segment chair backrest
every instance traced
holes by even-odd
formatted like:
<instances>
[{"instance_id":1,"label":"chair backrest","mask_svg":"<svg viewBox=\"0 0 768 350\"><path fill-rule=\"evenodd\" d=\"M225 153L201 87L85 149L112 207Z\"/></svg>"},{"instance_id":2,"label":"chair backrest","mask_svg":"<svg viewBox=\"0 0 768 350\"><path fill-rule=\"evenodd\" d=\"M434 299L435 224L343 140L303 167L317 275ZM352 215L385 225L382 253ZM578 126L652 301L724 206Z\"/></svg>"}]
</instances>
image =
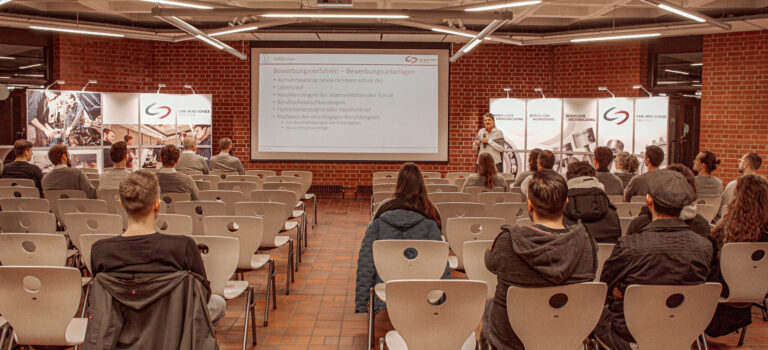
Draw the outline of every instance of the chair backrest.
<instances>
[{"instance_id":1,"label":"chair backrest","mask_svg":"<svg viewBox=\"0 0 768 350\"><path fill-rule=\"evenodd\" d=\"M263 188L265 190L270 190L289 191L295 193L295 199L292 207L295 207L297 203L299 203L302 197L304 196L303 185L299 183L291 182L278 182L280 183L272 182L265 182Z\"/></svg>"},{"instance_id":2,"label":"chair backrest","mask_svg":"<svg viewBox=\"0 0 768 350\"><path fill-rule=\"evenodd\" d=\"M641 203L634 202L630 203L614 203L615 208L616 206L618 217L629 217L633 218L637 216L645 205L645 202Z\"/></svg>"},{"instance_id":3,"label":"chair backrest","mask_svg":"<svg viewBox=\"0 0 768 350\"><path fill-rule=\"evenodd\" d=\"M178 170L178 174L179 173L187 175L201 175L205 174L201 171L199 170Z\"/></svg>"},{"instance_id":4,"label":"chair backrest","mask_svg":"<svg viewBox=\"0 0 768 350\"><path fill-rule=\"evenodd\" d=\"M108 209L110 213L118 214L120 210L123 210L119 203L120 199L118 189L97 189L97 198L105 201L107 205Z\"/></svg>"},{"instance_id":5,"label":"chair backrest","mask_svg":"<svg viewBox=\"0 0 768 350\"><path fill-rule=\"evenodd\" d=\"M373 179L382 178L394 178L396 179L398 175L398 171L381 171L379 172L374 172L372 177Z\"/></svg>"},{"instance_id":6,"label":"chair backrest","mask_svg":"<svg viewBox=\"0 0 768 350\"><path fill-rule=\"evenodd\" d=\"M74 246L82 253L82 247L80 243L79 237L84 234L108 234L117 235L123 233L123 221L121 216L116 214L98 213L70 213L65 215L65 220L67 224L67 232Z\"/></svg>"},{"instance_id":7,"label":"chair backrest","mask_svg":"<svg viewBox=\"0 0 768 350\"><path fill-rule=\"evenodd\" d=\"M262 188L262 184L258 183L239 181L230 181L226 180L228 181L223 181L218 184L218 190L227 191L234 191L241 192L245 198L253 191L258 190Z\"/></svg>"},{"instance_id":8,"label":"chair backrest","mask_svg":"<svg viewBox=\"0 0 768 350\"><path fill-rule=\"evenodd\" d=\"M0 210L5 211L27 211L50 212L50 205L47 199L43 198L30 198L23 197L19 198L0 198Z\"/></svg>"},{"instance_id":9,"label":"chair backrest","mask_svg":"<svg viewBox=\"0 0 768 350\"><path fill-rule=\"evenodd\" d=\"M287 177L294 177L300 180L300 181L304 186L304 192L306 193L310 188L312 184L313 178L313 173L310 171L282 171L280 176Z\"/></svg>"},{"instance_id":10,"label":"chair backrest","mask_svg":"<svg viewBox=\"0 0 768 350\"><path fill-rule=\"evenodd\" d=\"M377 272L384 282L403 279L438 279L442 276L447 264L449 246L447 242L426 240L378 240L373 242L373 253L374 263Z\"/></svg>"},{"instance_id":11,"label":"chair backrest","mask_svg":"<svg viewBox=\"0 0 768 350\"><path fill-rule=\"evenodd\" d=\"M86 177L90 180L98 180L100 178L100 174L96 173L85 173Z\"/></svg>"},{"instance_id":12,"label":"chair backrest","mask_svg":"<svg viewBox=\"0 0 768 350\"><path fill-rule=\"evenodd\" d=\"M632 196L630 200L631 203L646 203L646 196L644 195L639 195L637 196Z\"/></svg>"},{"instance_id":13,"label":"chair backrest","mask_svg":"<svg viewBox=\"0 0 768 350\"><path fill-rule=\"evenodd\" d=\"M457 270L464 270L463 246L465 242L475 240L494 240L501 231L501 226L505 224L505 220L500 218L486 217L453 217L446 220L445 227L446 225L445 233L446 239L451 249L456 255L458 262Z\"/></svg>"},{"instance_id":14,"label":"chair backrest","mask_svg":"<svg viewBox=\"0 0 768 350\"><path fill-rule=\"evenodd\" d=\"M382 192L374 192L372 195L372 201L374 204L379 203L386 199L391 198L394 196L394 191L386 191Z\"/></svg>"},{"instance_id":15,"label":"chair backrest","mask_svg":"<svg viewBox=\"0 0 768 350\"><path fill-rule=\"evenodd\" d=\"M237 267L237 256L239 249L240 242L237 238L222 236L194 236L193 238L202 252L201 252L207 278L210 282L211 292L218 295L223 296L225 287L227 282L235 272Z\"/></svg>"},{"instance_id":16,"label":"chair backrest","mask_svg":"<svg viewBox=\"0 0 768 350\"><path fill-rule=\"evenodd\" d=\"M521 218L517 220L516 225L520 226L529 227L533 225L532 219L530 218Z\"/></svg>"},{"instance_id":17,"label":"chair backrest","mask_svg":"<svg viewBox=\"0 0 768 350\"><path fill-rule=\"evenodd\" d=\"M285 204L286 207L283 216L283 222L293 215L293 210L296 204L296 199L295 192L283 190L268 190L266 189L261 191L253 191L250 196L250 200L256 202L272 202Z\"/></svg>"},{"instance_id":18,"label":"chair backrest","mask_svg":"<svg viewBox=\"0 0 768 350\"><path fill-rule=\"evenodd\" d=\"M464 264L464 268L469 280L478 280L486 282L488 287L487 298L489 300L494 299L498 281L497 276L488 270L485 264L485 254L488 250L493 242L493 240L474 240L470 241L466 241L463 246Z\"/></svg>"},{"instance_id":19,"label":"chair backrest","mask_svg":"<svg viewBox=\"0 0 768 350\"><path fill-rule=\"evenodd\" d=\"M522 213L527 213L527 204L522 202L518 203L514 202L505 202L503 203L498 203L493 205L488 215L492 217L502 218L505 220L507 225L515 225L518 220L525 217L525 215L518 215Z\"/></svg>"},{"instance_id":20,"label":"chair backrest","mask_svg":"<svg viewBox=\"0 0 768 350\"><path fill-rule=\"evenodd\" d=\"M235 205L235 216L250 216L262 219L262 230L263 234L261 247L270 248L276 247L276 236L279 234L285 223L284 213L286 212L286 204L275 202L240 202Z\"/></svg>"},{"instance_id":21,"label":"chair backrest","mask_svg":"<svg viewBox=\"0 0 768 350\"><path fill-rule=\"evenodd\" d=\"M372 193L381 192L394 192L396 188L396 184L394 183L390 183L388 184L374 184L372 187Z\"/></svg>"},{"instance_id":22,"label":"chair backrest","mask_svg":"<svg viewBox=\"0 0 768 350\"><path fill-rule=\"evenodd\" d=\"M469 194L460 192L435 192L427 194L429 198L433 203L456 202L472 202L472 198Z\"/></svg>"},{"instance_id":23,"label":"chair backrest","mask_svg":"<svg viewBox=\"0 0 768 350\"><path fill-rule=\"evenodd\" d=\"M277 175L276 171L268 170L246 170L244 175L256 176L260 178L263 178L269 176L275 176Z\"/></svg>"},{"instance_id":24,"label":"chair backrest","mask_svg":"<svg viewBox=\"0 0 768 350\"><path fill-rule=\"evenodd\" d=\"M504 188L500 187L494 187L490 189L487 188L483 186L467 186L462 189L462 192L467 193L471 195L474 201L477 201L477 197L480 193L489 192L504 192Z\"/></svg>"},{"instance_id":25,"label":"chair backrest","mask_svg":"<svg viewBox=\"0 0 768 350\"><path fill-rule=\"evenodd\" d=\"M599 282L605 261L609 258L615 245L616 244L610 243L597 243L597 267L594 281Z\"/></svg>"},{"instance_id":26,"label":"chair backrest","mask_svg":"<svg viewBox=\"0 0 768 350\"><path fill-rule=\"evenodd\" d=\"M2 178L4 179L0 179L0 187L9 187L7 186L14 187L18 186L21 187L35 187L35 183L34 181L30 179L12 178Z\"/></svg>"},{"instance_id":27,"label":"chair backrest","mask_svg":"<svg viewBox=\"0 0 768 350\"><path fill-rule=\"evenodd\" d=\"M461 349L481 320L485 306L487 285L481 281L455 280L400 280L387 282L385 286L388 314L394 327L405 342L408 349L432 350Z\"/></svg>"},{"instance_id":28,"label":"chair backrest","mask_svg":"<svg viewBox=\"0 0 768 350\"><path fill-rule=\"evenodd\" d=\"M238 175L239 175L239 173L234 171L231 172L227 171L211 171L210 170L209 175L213 175L219 177L219 179L224 180L226 180L229 176Z\"/></svg>"},{"instance_id":29,"label":"chair backrest","mask_svg":"<svg viewBox=\"0 0 768 350\"><path fill-rule=\"evenodd\" d=\"M193 227L193 221L191 217L187 215L171 214L159 214L154 225L159 233L171 235L192 235Z\"/></svg>"},{"instance_id":30,"label":"chair backrest","mask_svg":"<svg viewBox=\"0 0 768 350\"><path fill-rule=\"evenodd\" d=\"M13 327L17 344L49 345L53 346L76 345L67 343L66 330L78 310L82 292L80 271L76 268L64 267L50 267L0 266L0 301L0 312L7 321Z\"/></svg>"},{"instance_id":31,"label":"chair backrest","mask_svg":"<svg viewBox=\"0 0 768 350\"><path fill-rule=\"evenodd\" d=\"M424 179L437 179L442 178L442 174L439 172L426 172L422 171L422 175Z\"/></svg>"},{"instance_id":32,"label":"chair backrest","mask_svg":"<svg viewBox=\"0 0 768 350\"><path fill-rule=\"evenodd\" d=\"M462 188L464 186L464 182L465 184L467 178L463 177L462 178L458 178L454 180L453 184L455 184L458 188Z\"/></svg>"},{"instance_id":33,"label":"chair backrest","mask_svg":"<svg viewBox=\"0 0 768 350\"><path fill-rule=\"evenodd\" d=\"M704 331L712 319L717 305L722 285L718 283L705 283L697 285L677 285L673 286L657 285L631 285L626 288L624 295L624 314L627 327L635 340L640 350L664 349L675 350L689 350L692 344Z\"/></svg>"},{"instance_id":34,"label":"chair backrest","mask_svg":"<svg viewBox=\"0 0 768 350\"><path fill-rule=\"evenodd\" d=\"M235 182L249 182L258 184L262 184L264 182L263 178L257 176L251 175L231 175L227 177L226 181Z\"/></svg>"},{"instance_id":35,"label":"chair backrest","mask_svg":"<svg viewBox=\"0 0 768 350\"><path fill-rule=\"evenodd\" d=\"M395 177L383 177L379 178L376 178L372 179L372 183L373 185L382 184L396 184L397 180L397 178Z\"/></svg>"},{"instance_id":36,"label":"chair backrest","mask_svg":"<svg viewBox=\"0 0 768 350\"><path fill-rule=\"evenodd\" d=\"M105 200L76 198L72 199L59 199L58 202L59 217L64 224L67 225L66 214L75 213L109 213L108 206Z\"/></svg>"},{"instance_id":37,"label":"chair backrest","mask_svg":"<svg viewBox=\"0 0 768 350\"><path fill-rule=\"evenodd\" d=\"M218 188L218 183L222 181L222 180L221 176L217 175L213 175L209 174L210 175L191 175L192 178L196 181L205 181L210 183L211 189L208 190L212 190ZM197 188L201 191L203 189Z\"/></svg>"},{"instance_id":38,"label":"chair backrest","mask_svg":"<svg viewBox=\"0 0 768 350\"><path fill-rule=\"evenodd\" d=\"M698 205L699 204L705 204L710 205L716 208L720 208L722 199L722 196L699 196L697 200Z\"/></svg>"},{"instance_id":39,"label":"chair backrest","mask_svg":"<svg viewBox=\"0 0 768 350\"><path fill-rule=\"evenodd\" d=\"M211 183L207 181L197 180L195 180L195 183L198 189L198 190L202 191L203 190L211 190Z\"/></svg>"},{"instance_id":40,"label":"chair backrest","mask_svg":"<svg viewBox=\"0 0 768 350\"><path fill-rule=\"evenodd\" d=\"M84 234L79 237L80 245L81 250L80 251L82 259L85 263L88 271L93 272L91 261L91 257L92 247L95 242L99 240L114 237L119 235L116 234Z\"/></svg>"},{"instance_id":41,"label":"chair backrest","mask_svg":"<svg viewBox=\"0 0 768 350\"><path fill-rule=\"evenodd\" d=\"M696 204L697 212L699 214L707 220L707 222L711 222L713 220L717 213L720 208L721 207L716 207L712 205L706 204Z\"/></svg>"},{"instance_id":42,"label":"chair backrest","mask_svg":"<svg viewBox=\"0 0 768 350\"><path fill-rule=\"evenodd\" d=\"M223 191L220 190L216 191L200 191L199 193L198 200L205 201L220 201L225 203L227 210L227 215L234 215L234 211L235 203L244 201L246 197L245 198L244 194L238 191Z\"/></svg>"},{"instance_id":43,"label":"chair backrest","mask_svg":"<svg viewBox=\"0 0 768 350\"><path fill-rule=\"evenodd\" d=\"M445 184L449 184L453 185L448 179L438 178L424 178L424 181L425 185Z\"/></svg>"},{"instance_id":44,"label":"chair backrest","mask_svg":"<svg viewBox=\"0 0 768 350\"><path fill-rule=\"evenodd\" d=\"M203 222L203 218L207 216L222 215L227 215L227 209L225 203L217 201L185 201L181 202L177 202L175 209L176 214L186 215L192 217L193 225L192 235L203 235L205 234Z\"/></svg>"},{"instance_id":45,"label":"chair backrest","mask_svg":"<svg viewBox=\"0 0 768 350\"><path fill-rule=\"evenodd\" d=\"M623 203L624 203L624 196L620 194L616 195L607 195L609 200L612 204Z\"/></svg>"},{"instance_id":46,"label":"chair backrest","mask_svg":"<svg viewBox=\"0 0 768 350\"><path fill-rule=\"evenodd\" d=\"M448 218L459 217L485 217L485 208L481 203L467 202L444 202L435 204L442 222L447 222Z\"/></svg>"},{"instance_id":47,"label":"chair backrest","mask_svg":"<svg viewBox=\"0 0 768 350\"><path fill-rule=\"evenodd\" d=\"M0 198L40 198L40 194L39 190L35 187L8 186L0 187Z\"/></svg>"},{"instance_id":48,"label":"chair backrest","mask_svg":"<svg viewBox=\"0 0 768 350\"><path fill-rule=\"evenodd\" d=\"M36 266L65 266L67 258L67 241L65 236L60 234L40 233L4 233L0 235L0 259L3 265Z\"/></svg>"},{"instance_id":49,"label":"chair backrest","mask_svg":"<svg viewBox=\"0 0 768 350\"><path fill-rule=\"evenodd\" d=\"M51 208L52 212L55 214L57 218L62 219L58 208L58 201L61 199L86 199L87 197L84 191L80 190L49 190L45 192L45 196L49 201Z\"/></svg>"},{"instance_id":50,"label":"chair backrest","mask_svg":"<svg viewBox=\"0 0 768 350\"><path fill-rule=\"evenodd\" d=\"M450 181L448 182L451 184L456 184L456 180L459 179L466 179L469 175L473 174L469 172L449 172L445 174L445 178Z\"/></svg>"},{"instance_id":51,"label":"chair backrest","mask_svg":"<svg viewBox=\"0 0 768 350\"><path fill-rule=\"evenodd\" d=\"M745 242L743 243L727 243L723 245L720 257L720 267L723 278L729 288L729 294L727 300L730 302L739 302L762 303L763 299L768 291L768 249L768 243L762 242Z\"/></svg>"},{"instance_id":52,"label":"chair backrest","mask_svg":"<svg viewBox=\"0 0 768 350\"><path fill-rule=\"evenodd\" d=\"M621 235L623 236L627 235L629 227L630 227L631 223L635 218L633 217L621 217L620 220Z\"/></svg>"},{"instance_id":53,"label":"chair backrest","mask_svg":"<svg viewBox=\"0 0 768 350\"><path fill-rule=\"evenodd\" d=\"M0 233L56 233L56 219L53 213L35 212L7 211L2 211L0 214Z\"/></svg>"},{"instance_id":54,"label":"chair backrest","mask_svg":"<svg viewBox=\"0 0 768 350\"><path fill-rule=\"evenodd\" d=\"M203 220L205 235L210 236L215 236L232 237L239 240L238 257L236 261L237 268L246 269L251 269L251 264L252 258L261 245L263 236L263 223L264 219L258 217L248 216L207 216Z\"/></svg>"},{"instance_id":55,"label":"chair backrest","mask_svg":"<svg viewBox=\"0 0 768 350\"><path fill-rule=\"evenodd\" d=\"M98 174L99 172L99 170L95 168L81 168L81 169L86 175L89 174Z\"/></svg>"},{"instance_id":56,"label":"chair backrest","mask_svg":"<svg viewBox=\"0 0 768 350\"><path fill-rule=\"evenodd\" d=\"M175 203L183 201L190 201L191 197L189 193L177 193L167 192L165 193L161 193L160 197L161 199L162 205L165 209L165 213L171 214L175 214Z\"/></svg>"},{"instance_id":57,"label":"chair backrest","mask_svg":"<svg viewBox=\"0 0 768 350\"><path fill-rule=\"evenodd\" d=\"M427 184L426 187L427 193L448 192L459 192L459 190L458 186L450 184Z\"/></svg>"},{"instance_id":58,"label":"chair backrest","mask_svg":"<svg viewBox=\"0 0 768 350\"><path fill-rule=\"evenodd\" d=\"M523 198L522 194L517 193L503 192L483 192L477 194L477 202L481 203L486 207L486 212L490 214L494 205L500 203L510 202L519 203L523 202Z\"/></svg>"},{"instance_id":59,"label":"chair backrest","mask_svg":"<svg viewBox=\"0 0 768 350\"><path fill-rule=\"evenodd\" d=\"M605 283L587 282L575 284L547 287L531 288L512 286L507 290L507 313L511 327L527 350L572 349L579 348L595 327L603 310L607 288Z\"/></svg>"}]
</instances>

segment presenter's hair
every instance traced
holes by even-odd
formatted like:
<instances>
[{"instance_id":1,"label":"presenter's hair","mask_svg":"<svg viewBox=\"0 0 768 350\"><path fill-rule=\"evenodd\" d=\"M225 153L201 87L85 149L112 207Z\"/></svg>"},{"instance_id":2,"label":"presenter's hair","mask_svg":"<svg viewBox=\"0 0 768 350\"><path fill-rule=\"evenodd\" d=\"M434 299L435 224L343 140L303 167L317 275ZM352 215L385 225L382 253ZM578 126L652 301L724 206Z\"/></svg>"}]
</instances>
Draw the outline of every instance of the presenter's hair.
<instances>
[{"instance_id":1,"label":"presenter's hair","mask_svg":"<svg viewBox=\"0 0 768 350\"><path fill-rule=\"evenodd\" d=\"M163 166L167 166L168 167L173 166L177 163L180 156L180 152L178 148L174 145L166 145L161 149L160 154Z\"/></svg>"},{"instance_id":2,"label":"presenter's hair","mask_svg":"<svg viewBox=\"0 0 768 350\"><path fill-rule=\"evenodd\" d=\"M146 170L139 170L132 173L120 182L118 190L121 204L125 209L127 214L135 219L143 217L150 214L153 208L154 204L160 197L160 189L157 177L152 173Z\"/></svg>"},{"instance_id":3,"label":"presenter's hair","mask_svg":"<svg viewBox=\"0 0 768 350\"><path fill-rule=\"evenodd\" d=\"M49 159L53 165L58 165L64 163L62 160L62 156L68 153L68 149L66 145L62 144L56 144L49 149L48 154Z\"/></svg>"},{"instance_id":4,"label":"presenter's hair","mask_svg":"<svg viewBox=\"0 0 768 350\"><path fill-rule=\"evenodd\" d=\"M123 161L128 153L127 146L125 141L118 141L113 144L110 148L109 154L111 160L115 163Z\"/></svg>"},{"instance_id":5,"label":"presenter's hair","mask_svg":"<svg viewBox=\"0 0 768 350\"><path fill-rule=\"evenodd\" d=\"M538 158L538 162L544 170L545 169L553 169L555 161L555 158L554 153L548 150L544 150L539 153Z\"/></svg>"},{"instance_id":6,"label":"presenter's hair","mask_svg":"<svg viewBox=\"0 0 768 350\"><path fill-rule=\"evenodd\" d=\"M490 189L494 188L494 181L498 171L494 162L493 158L490 154L486 153L482 153L479 157L478 162L478 174L484 176L485 176L485 180L484 187Z\"/></svg>"},{"instance_id":7,"label":"presenter's hair","mask_svg":"<svg viewBox=\"0 0 768 350\"><path fill-rule=\"evenodd\" d=\"M528 166L530 171L537 171L538 157L542 150L538 148L537 148L530 150L528 161Z\"/></svg>"},{"instance_id":8,"label":"presenter's hair","mask_svg":"<svg viewBox=\"0 0 768 350\"><path fill-rule=\"evenodd\" d=\"M195 137L190 135L191 136L185 136L182 141L182 142L184 149L190 149L195 148L196 144L196 140Z\"/></svg>"},{"instance_id":9,"label":"presenter's hair","mask_svg":"<svg viewBox=\"0 0 768 350\"><path fill-rule=\"evenodd\" d=\"M232 143L231 139L225 137L219 140L219 147L221 151L227 150L231 148L233 143Z\"/></svg>"},{"instance_id":10,"label":"presenter's hair","mask_svg":"<svg viewBox=\"0 0 768 350\"><path fill-rule=\"evenodd\" d=\"M661 165L664 159L664 152L659 146L651 145L646 147L645 157L647 158L652 166L657 167Z\"/></svg>"},{"instance_id":11,"label":"presenter's hair","mask_svg":"<svg viewBox=\"0 0 768 350\"><path fill-rule=\"evenodd\" d=\"M33 147L33 144L29 141L25 139L19 139L14 142L14 153L15 157L23 157L25 152Z\"/></svg>"},{"instance_id":12,"label":"presenter's hair","mask_svg":"<svg viewBox=\"0 0 768 350\"><path fill-rule=\"evenodd\" d=\"M395 200L389 202L397 202L402 208L420 212L426 217L435 221L439 225L441 225L439 217L436 208L428 197L422 174L418 166L414 163L408 162L403 165L399 171L394 196ZM385 211L386 202L379 211L381 213Z\"/></svg>"},{"instance_id":13,"label":"presenter's hair","mask_svg":"<svg viewBox=\"0 0 768 350\"><path fill-rule=\"evenodd\" d=\"M566 177L569 180L573 178L584 176L590 176L594 177L596 174L596 170L592 165L587 162L583 161L575 162L569 164L567 168Z\"/></svg>"},{"instance_id":14,"label":"presenter's hair","mask_svg":"<svg viewBox=\"0 0 768 350\"><path fill-rule=\"evenodd\" d=\"M614 157L613 152L610 148L604 146L600 146L595 149L594 154L595 159L597 164L596 165L600 168L606 169L610 166L613 161Z\"/></svg>"},{"instance_id":15,"label":"presenter's hair","mask_svg":"<svg viewBox=\"0 0 768 350\"><path fill-rule=\"evenodd\" d=\"M489 118L493 120L495 123L495 118L493 114L489 112L490 113L486 113L482 116L482 120L486 119L484 118Z\"/></svg>"},{"instance_id":16,"label":"presenter's hair","mask_svg":"<svg viewBox=\"0 0 768 350\"><path fill-rule=\"evenodd\" d=\"M630 174L636 173L639 166L639 162L636 157L632 156L627 152L619 152L616 156L616 161L621 168L626 171Z\"/></svg>"},{"instance_id":17,"label":"presenter's hair","mask_svg":"<svg viewBox=\"0 0 768 350\"><path fill-rule=\"evenodd\" d=\"M529 184L528 193L528 199L532 204L535 212L538 217L549 219L557 219L561 217L567 203L568 191L568 187L566 181L561 175L550 169L544 169L534 174Z\"/></svg>"}]
</instances>

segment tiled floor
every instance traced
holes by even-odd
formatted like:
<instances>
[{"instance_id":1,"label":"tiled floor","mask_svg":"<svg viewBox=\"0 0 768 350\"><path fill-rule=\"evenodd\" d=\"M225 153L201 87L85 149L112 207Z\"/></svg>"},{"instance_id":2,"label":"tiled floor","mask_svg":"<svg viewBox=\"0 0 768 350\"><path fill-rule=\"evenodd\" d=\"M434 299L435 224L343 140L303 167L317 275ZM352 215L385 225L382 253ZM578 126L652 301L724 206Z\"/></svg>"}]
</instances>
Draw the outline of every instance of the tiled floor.
<instances>
[{"instance_id":1,"label":"tiled floor","mask_svg":"<svg viewBox=\"0 0 768 350\"><path fill-rule=\"evenodd\" d=\"M287 246L268 252L277 262L278 310L270 310L268 327L262 327L262 321L266 286L265 271L248 272L245 277L255 286L257 305L258 344L255 348L268 350L317 349L365 349L367 344L366 336L367 320L366 314L354 314L354 294L357 252L369 220L368 211L369 202L364 200L321 200L318 209L319 226L309 232L309 246L304 255L289 296L284 295L287 254ZM227 315L216 328L221 349L241 349L243 331L244 296L228 302ZM710 349L768 350L768 325L756 311L753 318L754 322L749 329L744 347L735 347L739 336L733 335L710 341ZM392 328L384 311L376 317L376 339Z\"/></svg>"}]
</instances>

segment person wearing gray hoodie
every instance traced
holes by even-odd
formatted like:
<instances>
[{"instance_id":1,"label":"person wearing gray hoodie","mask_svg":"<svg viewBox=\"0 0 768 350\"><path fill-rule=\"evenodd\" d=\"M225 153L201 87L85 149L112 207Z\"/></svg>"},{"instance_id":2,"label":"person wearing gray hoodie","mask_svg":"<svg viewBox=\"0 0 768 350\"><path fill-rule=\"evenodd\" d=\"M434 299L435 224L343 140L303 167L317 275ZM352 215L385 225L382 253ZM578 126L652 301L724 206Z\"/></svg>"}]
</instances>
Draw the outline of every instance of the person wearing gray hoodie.
<instances>
[{"instance_id":1,"label":"person wearing gray hoodie","mask_svg":"<svg viewBox=\"0 0 768 350\"><path fill-rule=\"evenodd\" d=\"M494 299L488 302L483 320L483 337L498 350L523 350L524 346L511 328L507 314L507 305L506 301L507 289L512 285L527 287L545 287L586 282L594 280L597 263L597 248L594 240L581 223L568 226L563 225L563 213L568 199L568 187L562 176L551 170L542 170L533 175L529 185L528 208L534 225L530 227L504 225L485 256L486 267L497 276L498 282Z\"/></svg>"}]
</instances>

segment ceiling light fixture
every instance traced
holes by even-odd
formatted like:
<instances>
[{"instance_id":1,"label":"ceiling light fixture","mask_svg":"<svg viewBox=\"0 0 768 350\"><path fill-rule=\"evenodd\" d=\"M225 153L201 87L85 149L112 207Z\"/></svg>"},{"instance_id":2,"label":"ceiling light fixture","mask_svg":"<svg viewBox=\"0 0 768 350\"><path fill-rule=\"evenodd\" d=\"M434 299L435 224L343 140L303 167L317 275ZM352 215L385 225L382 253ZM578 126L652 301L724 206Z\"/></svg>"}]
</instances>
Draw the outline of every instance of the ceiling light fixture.
<instances>
[{"instance_id":1,"label":"ceiling light fixture","mask_svg":"<svg viewBox=\"0 0 768 350\"><path fill-rule=\"evenodd\" d=\"M142 0L142 1L159 4L179 6L200 9L212 9L214 8L210 6L194 4L185 2L170 0Z\"/></svg>"},{"instance_id":2,"label":"ceiling light fixture","mask_svg":"<svg viewBox=\"0 0 768 350\"><path fill-rule=\"evenodd\" d=\"M666 4L658 4L657 7L658 7L669 12L671 12L698 22L702 23L706 22L706 20L702 18L678 8L673 7Z\"/></svg>"},{"instance_id":3,"label":"ceiling light fixture","mask_svg":"<svg viewBox=\"0 0 768 350\"><path fill-rule=\"evenodd\" d=\"M665 69L664 71L666 72L678 74L685 75L689 75L690 73L688 72L675 70L669 69Z\"/></svg>"},{"instance_id":4,"label":"ceiling light fixture","mask_svg":"<svg viewBox=\"0 0 768 350\"><path fill-rule=\"evenodd\" d=\"M33 64L25 66L22 66L17 69L21 69L20 70L26 69L38 67L42 66L42 63L36 63L38 64Z\"/></svg>"},{"instance_id":5,"label":"ceiling light fixture","mask_svg":"<svg viewBox=\"0 0 768 350\"><path fill-rule=\"evenodd\" d=\"M532 1L510 2L506 2L491 4L492 5L487 4L483 4L480 6L467 8L464 10L470 12L479 11L486 11L500 9L504 8L525 6L534 5L542 3L542 0L530 0Z\"/></svg>"},{"instance_id":6,"label":"ceiling light fixture","mask_svg":"<svg viewBox=\"0 0 768 350\"><path fill-rule=\"evenodd\" d=\"M12 1L13 0L0 0L0 6L1 6Z\"/></svg>"},{"instance_id":7,"label":"ceiling light fixture","mask_svg":"<svg viewBox=\"0 0 768 350\"><path fill-rule=\"evenodd\" d=\"M469 52L470 51L474 48L481 43L482 40L475 39L465 47L461 50L465 53Z\"/></svg>"},{"instance_id":8,"label":"ceiling light fixture","mask_svg":"<svg viewBox=\"0 0 768 350\"><path fill-rule=\"evenodd\" d=\"M35 78L44 78L44 75L42 74L16 74L17 76L21 76Z\"/></svg>"},{"instance_id":9,"label":"ceiling light fixture","mask_svg":"<svg viewBox=\"0 0 768 350\"><path fill-rule=\"evenodd\" d=\"M262 17L275 18L349 18L372 19L406 19L410 17L408 15L390 14L364 14L360 13L356 14L348 14L338 13L343 11L337 11L337 13L331 13L326 12L314 14L312 13L270 13L261 15Z\"/></svg>"},{"instance_id":10,"label":"ceiling light fixture","mask_svg":"<svg viewBox=\"0 0 768 350\"><path fill-rule=\"evenodd\" d=\"M13 57L5 56L0 56L0 60L14 60L17 58Z\"/></svg>"},{"instance_id":11,"label":"ceiling light fixture","mask_svg":"<svg viewBox=\"0 0 768 350\"><path fill-rule=\"evenodd\" d=\"M0 76L0 79L11 79L11 77L9 76Z\"/></svg>"},{"instance_id":12,"label":"ceiling light fixture","mask_svg":"<svg viewBox=\"0 0 768 350\"><path fill-rule=\"evenodd\" d=\"M102 32L85 30L74 29L60 28L56 27L34 26L29 26L29 28L33 29L51 31L70 33L79 34L92 35L114 37L124 37L124 34L119 34Z\"/></svg>"},{"instance_id":13,"label":"ceiling light fixture","mask_svg":"<svg viewBox=\"0 0 768 350\"><path fill-rule=\"evenodd\" d=\"M691 83L691 81L657 81L656 84L659 85L672 85L687 84Z\"/></svg>"},{"instance_id":14,"label":"ceiling light fixture","mask_svg":"<svg viewBox=\"0 0 768 350\"><path fill-rule=\"evenodd\" d=\"M660 33L649 33L647 34L641 34L623 35L615 36L597 37L587 38L571 39L570 41L575 43L580 42L604 41L611 40L633 39L642 38L657 37L661 35Z\"/></svg>"},{"instance_id":15,"label":"ceiling light fixture","mask_svg":"<svg viewBox=\"0 0 768 350\"><path fill-rule=\"evenodd\" d=\"M216 42L202 35L196 35L196 38L207 43L212 46L218 49L223 49L223 46Z\"/></svg>"},{"instance_id":16,"label":"ceiling light fixture","mask_svg":"<svg viewBox=\"0 0 768 350\"><path fill-rule=\"evenodd\" d=\"M447 29L439 28L434 28L434 27L430 29L433 31L449 34L467 37L474 38L476 35L455 31Z\"/></svg>"},{"instance_id":17,"label":"ceiling light fixture","mask_svg":"<svg viewBox=\"0 0 768 350\"><path fill-rule=\"evenodd\" d=\"M230 34L249 31L256 30L259 28L256 26L241 26L243 27L234 28L229 30L221 31L223 32L210 33L209 36L216 36Z\"/></svg>"}]
</instances>

